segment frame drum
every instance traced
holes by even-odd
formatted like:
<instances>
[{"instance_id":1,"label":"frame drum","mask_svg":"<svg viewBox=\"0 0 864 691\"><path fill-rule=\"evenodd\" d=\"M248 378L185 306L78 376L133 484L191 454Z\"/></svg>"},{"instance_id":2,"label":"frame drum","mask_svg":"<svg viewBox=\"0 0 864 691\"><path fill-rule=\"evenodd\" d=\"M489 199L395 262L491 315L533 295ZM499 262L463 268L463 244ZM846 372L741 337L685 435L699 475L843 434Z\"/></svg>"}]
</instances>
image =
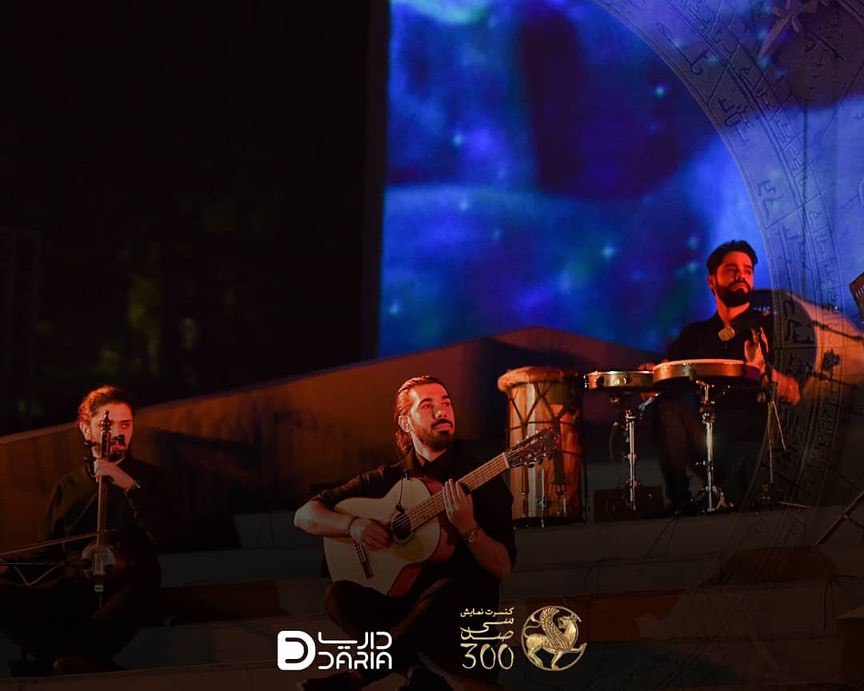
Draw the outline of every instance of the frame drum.
<instances>
[{"instance_id":1,"label":"frame drum","mask_svg":"<svg viewBox=\"0 0 864 691\"><path fill-rule=\"evenodd\" d=\"M578 426L582 416L582 378L574 371L551 367L534 366L510 370L498 378L498 388L508 396L508 447L547 427L560 436L560 449L553 454L552 458L532 467L510 469L510 488L515 500L513 506L513 520L543 523L546 519L573 520L582 518L582 450L579 439Z\"/></svg>"},{"instance_id":2,"label":"frame drum","mask_svg":"<svg viewBox=\"0 0 864 691\"><path fill-rule=\"evenodd\" d=\"M622 392L633 392L650 391L654 390L653 373L649 370L636 370L632 371L594 371L585 375L586 389L591 390L616 390Z\"/></svg>"},{"instance_id":3,"label":"frame drum","mask_svg":"<svg viewBox=\"0 0 864 691\"><path fill-rule=\"evenodd\" d=\"M774 307L774 342L769 344L773 353L775 366L799 380L801 399L797 406L781 408L781 417L790 446L790 459L796 463L788 469L778 462L778 474L793 478L785 496L800 503L830 505L846 503L851 497L848 480L842 478L860 477L861 449L864 444L864 335L859 327L840 312L814 304L788 291L753 290L753 302Z\"/></svg>"},{"instance_id":4,"label":"frame drum","mask_svg":"<svg viewBox=\"0 0 864 691\"><path fill-rule=\"evenodd\" d=\"M843 315L832 310L816 305L785 291L753 291L754 301L766 301L773 298L775 314L775 343L770 345L780 359L779 366L804 381L801 393L803 398L817 399L825 395L826 391L838 387L860 387L864 382L864 336L859 328Z\"/></svg>"},{"instance_id":5,"label":"frame drum","mask_svg":"<svg viewBox=\"0 0 864 691\"><path fill-rule=\"evenodd\" d=\"M740 360L716 359L691 359L685 360L669 361L656 365L653 370L653 379L656 385L702 381L711 383L740 384L757 384L760 378L759 369Z\"/></svg>"}]
</instances>

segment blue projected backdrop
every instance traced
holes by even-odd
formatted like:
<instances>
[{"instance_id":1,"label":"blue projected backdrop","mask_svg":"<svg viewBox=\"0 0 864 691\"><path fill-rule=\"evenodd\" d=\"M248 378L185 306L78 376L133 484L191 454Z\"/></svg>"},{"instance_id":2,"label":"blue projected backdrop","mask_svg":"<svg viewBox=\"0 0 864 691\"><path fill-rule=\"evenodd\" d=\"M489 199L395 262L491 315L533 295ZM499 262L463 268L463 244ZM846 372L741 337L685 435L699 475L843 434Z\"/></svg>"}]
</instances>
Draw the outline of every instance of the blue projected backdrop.
<instances>
[{"instance_id":1,"label":"blue projected backdrop","mask_svg":"<svg viewBox=\"0 0 864 691\"><path fill-rule=\"evenodd\" d=\"M391 6L388 159L383 236L380 354L402 353L527 326L542 325L661 352L685 323L711 315L714 305L705 283L704 259L715 245L732 238L747 238L764 260L757 266L757 287L769 287L763 244L744 183L720 137L681 82L637 36L594 3L545 0L505 2L394 0Z\"/></svg>"}]
</instances>

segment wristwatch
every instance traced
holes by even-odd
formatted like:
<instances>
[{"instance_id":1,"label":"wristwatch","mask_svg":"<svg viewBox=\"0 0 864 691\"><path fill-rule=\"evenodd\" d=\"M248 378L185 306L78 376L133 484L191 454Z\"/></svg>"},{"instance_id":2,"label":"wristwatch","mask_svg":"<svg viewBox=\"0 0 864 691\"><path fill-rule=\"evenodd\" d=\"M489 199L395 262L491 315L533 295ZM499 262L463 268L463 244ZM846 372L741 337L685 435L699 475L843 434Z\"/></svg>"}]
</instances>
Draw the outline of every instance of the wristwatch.
<instances>
[{"instance_id":1,"label":"wristwatch","mask_svg":"<svg viewBox=\"0 0 864 691\"><path fill-rule=\"evenodd\" d=\"M468 544L472 544L476 542L479 536L481 530L480 526L475 524L475 526L469 530L464 533L459 534L461 539Z\"/></svg>"}]
</instances>

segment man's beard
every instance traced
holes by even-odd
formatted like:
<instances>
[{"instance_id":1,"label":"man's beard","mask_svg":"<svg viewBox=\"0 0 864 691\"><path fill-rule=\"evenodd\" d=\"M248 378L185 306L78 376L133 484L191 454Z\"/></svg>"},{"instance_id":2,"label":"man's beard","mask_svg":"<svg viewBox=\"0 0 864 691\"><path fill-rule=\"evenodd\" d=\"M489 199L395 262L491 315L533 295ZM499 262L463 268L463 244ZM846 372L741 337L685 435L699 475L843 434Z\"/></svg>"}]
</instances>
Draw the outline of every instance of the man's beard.
<instances>
[{"instance_id":1,"label":"man's beard","mask_svg":"<svg viewBox=\"0 0 864 691\"><path fill-rule=\"evenodd\" d=\"M435 451L442 451L451 447L454 441L453 428L451 425L439 425L439 429L428 429L414 430L418 440L431 449Z\"/></svg>"},{"instance_id":2,"label":"man's beard","mask_svg":"<svg viewBox=\"0 0 864 691\"><path fill-rule=\"evenodd\" d=\"M722 303L728 307L736 307L748 304L751 300L751 289L749 285L745 283L734 283L728 287L716 286L715 291L717 297ZM747 290L734 290L734 286L743 285Z\"/></svg>"}]
</instances>

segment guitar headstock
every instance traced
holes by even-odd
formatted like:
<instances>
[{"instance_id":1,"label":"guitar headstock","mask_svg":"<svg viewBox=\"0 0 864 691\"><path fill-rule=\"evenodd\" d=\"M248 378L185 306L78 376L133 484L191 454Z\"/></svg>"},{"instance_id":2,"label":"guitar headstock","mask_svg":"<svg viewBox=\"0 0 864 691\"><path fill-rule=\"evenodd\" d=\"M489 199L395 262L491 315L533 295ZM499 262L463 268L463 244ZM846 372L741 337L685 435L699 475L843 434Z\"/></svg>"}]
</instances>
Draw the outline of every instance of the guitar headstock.
<instances>
[{"instance_id":1,"label":"guitar headstock","mask_svg":"<svg viewBox=\"0 0 864 691\"><path fill-rule=\"evenodd\" d=\"M509 467L531 466L538 464L551 457L552 453L557 449L559 436L549 429L544 429L518 442L503 453Z\"/></svg>"}]
</instances>

